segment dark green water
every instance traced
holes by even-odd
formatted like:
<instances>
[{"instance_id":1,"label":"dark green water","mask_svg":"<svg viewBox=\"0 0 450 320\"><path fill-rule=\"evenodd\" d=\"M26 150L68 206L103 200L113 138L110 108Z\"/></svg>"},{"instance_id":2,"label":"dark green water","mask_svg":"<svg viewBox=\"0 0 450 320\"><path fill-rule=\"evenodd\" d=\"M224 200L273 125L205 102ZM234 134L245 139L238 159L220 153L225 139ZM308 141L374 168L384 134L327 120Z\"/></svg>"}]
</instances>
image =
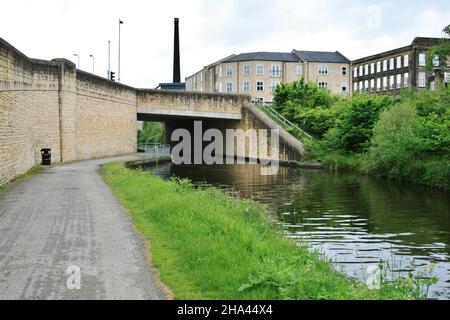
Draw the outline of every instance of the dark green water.
<instances>
[{"instance_id":1,"label":"dark green water","mask_svg":"<svg viewBox=\"0 0 450 320\"><path fill-rule=\"evenodd\" d=\"M431 275L439 277L439 282L431 288L429 298L450 299L450 193L421 186L399 183L351 174L334 174L322 171L281 168L277 176L260 176L260 167L255 165L191 166L177 166L168 164L149 169L161 176L167 178L174 175L183 178L188 178L195 183L207 183L235 193L242 197L251 199L266 205L274 219L285 227L287 237L309 243L311 247L319 250L349 274L364 281L368 265L378 264L380 260L390 265L391 275L405 275L407 270L411 269L417 272L429 265L435 265Z\"/></svg>"}]
</instances>

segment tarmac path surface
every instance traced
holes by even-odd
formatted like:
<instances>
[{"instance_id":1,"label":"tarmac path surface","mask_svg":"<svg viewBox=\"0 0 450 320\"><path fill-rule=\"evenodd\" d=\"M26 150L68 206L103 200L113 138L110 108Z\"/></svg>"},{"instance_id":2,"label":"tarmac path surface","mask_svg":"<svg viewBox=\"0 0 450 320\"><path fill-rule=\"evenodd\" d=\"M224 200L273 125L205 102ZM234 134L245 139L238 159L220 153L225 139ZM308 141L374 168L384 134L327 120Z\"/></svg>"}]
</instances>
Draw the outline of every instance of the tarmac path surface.
<instances>
[{"instance_id":1,"label":"tarmac path surface","mask_svg":"<svg viewBox=\"0 0 450 320\"><path fill-rule=\"evenodd\" d=\"M100 165L111 161L135 159L135 155L104 159L83 161L52 167L30 178L12 184L8 189L0 192L0 300L31 299L113 299L163 299L164 295L157 284L147 257L144 241L134 228L131 219L114 197L110 189L99 175Z\"/></svg>"}]
</instances>

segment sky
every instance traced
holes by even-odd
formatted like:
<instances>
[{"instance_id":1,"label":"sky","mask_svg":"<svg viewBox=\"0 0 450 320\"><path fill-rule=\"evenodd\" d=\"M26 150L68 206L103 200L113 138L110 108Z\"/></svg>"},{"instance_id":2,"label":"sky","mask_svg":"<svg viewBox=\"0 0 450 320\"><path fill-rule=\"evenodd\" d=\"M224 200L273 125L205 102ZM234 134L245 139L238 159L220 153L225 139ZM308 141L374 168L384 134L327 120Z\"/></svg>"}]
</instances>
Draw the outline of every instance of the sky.
<instances>
[{"instance_id":1,"label":"sky","mask_svg":"<svg viewBox=\"0 0 450 320\"><path fill-rule=\"evenodd\" d=\"M258 51L289 52L293 49L304 50L339 51L351 60L407 45L417 36L441 37L443 26L450 24L450 0L425 1L405 0L352 1L348 0L178 0L14 0L1 3L0 36L29 57L49 60L62 57L78 63L75 53L80 55L80 69L106 77L108 66L108 40L111 40L111 70L118 72L118 42L119 18L124 22L121 28L121 82L138 88L154 88L161 82L172 82L173 46L173 18L180 17L181 57L182 79L198 71L204 66L235 53ZM90 56L94 56L95 64Z\"/></svg>"}]
</instances>

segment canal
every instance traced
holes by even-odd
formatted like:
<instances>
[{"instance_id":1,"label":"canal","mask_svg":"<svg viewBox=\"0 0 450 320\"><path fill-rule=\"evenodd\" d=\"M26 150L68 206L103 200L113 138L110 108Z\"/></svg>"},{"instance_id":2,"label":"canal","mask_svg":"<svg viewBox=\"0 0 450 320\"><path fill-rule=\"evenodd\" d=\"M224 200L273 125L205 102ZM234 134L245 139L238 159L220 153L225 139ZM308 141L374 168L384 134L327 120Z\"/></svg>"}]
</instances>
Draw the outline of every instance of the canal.
<instances>
[{"instance_id":1,"label":"canal","mask_svg":"<svg viewBox=\"0 0 450 320\"><path fill-rule=\"evenodd\" d=\"M194 166L165 164L147 169L164 178L175 176L192 180L196 184L206 184L215 186L240 197L251 199L267 206L272 219L283 226L287 236L299 242L308 244L313 248L332 260L336 267L363 281L367 276L366 271L368 266L378 264L382 261L390 277L405 276L412 270L417 273L431 265L435 267L430 275L438 277L438 283L430 288L429 297L435 299L450 299L450 193L418 185L404 184L353 174L336 174L325 171L281 168L277 176L261 176L259 165L238 165Z\"/></svg>"}]
</instances>

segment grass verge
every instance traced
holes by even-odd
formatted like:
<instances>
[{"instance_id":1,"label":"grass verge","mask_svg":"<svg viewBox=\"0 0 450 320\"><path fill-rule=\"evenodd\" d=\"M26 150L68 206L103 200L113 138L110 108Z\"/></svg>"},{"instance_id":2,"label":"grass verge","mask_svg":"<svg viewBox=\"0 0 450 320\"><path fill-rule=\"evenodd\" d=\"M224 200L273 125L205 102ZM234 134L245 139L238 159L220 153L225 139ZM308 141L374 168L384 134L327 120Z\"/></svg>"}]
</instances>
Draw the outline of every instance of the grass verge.
<instances>
[{"instance_id":1,"label":"grass verge","mask_svg":"<svg viewBox=\"0 0 450 320\"><path fill-rule=\"evenodd\" d=\"M282 232L267 219L263 208L254 202L234 199L213 188L198 190L193 188L187 180L165 181L149 173L126 169L122 163L112 163L104 166L101 171L103 178L111 187L116 197L128 209L137 228L151 244L153 265L159 270L162 281L172 289L176 299L236 299L240 300L269 299L411 299L423 298L414 278L399 279L393 283L383 282L381 290L370 290L355 280L333 270L331 263L308 251L306 247L298 247L294 242L283 237Z\"/></svg>"}]
</instances>

